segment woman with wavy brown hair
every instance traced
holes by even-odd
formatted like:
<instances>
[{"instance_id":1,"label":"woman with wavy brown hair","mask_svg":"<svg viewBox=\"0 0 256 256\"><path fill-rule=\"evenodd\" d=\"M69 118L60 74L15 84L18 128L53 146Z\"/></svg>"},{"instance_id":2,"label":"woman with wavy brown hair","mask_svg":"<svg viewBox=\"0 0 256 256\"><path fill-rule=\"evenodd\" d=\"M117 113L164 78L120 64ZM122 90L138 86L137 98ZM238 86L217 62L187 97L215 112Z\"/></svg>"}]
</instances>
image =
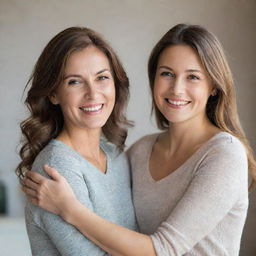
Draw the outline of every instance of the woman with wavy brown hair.
<instances>
[{"instance_id":1,"label":"woman with wavy brown hair","mask_svg":"<svg viewBox=\"0 0 256 256\"><path fill-rule=\"evenodd\" d=\"M179 24L168 31L160 40L152 51L148 65L148 71L154 109L158 126L163 132L146 136L134 144L128 152L132 170L133 188L133 198L138 225L141 233L130 230L112 223L98 216L79 202L68 185L55 169L49 167L46 172L53 177L53 181L29 171L25 183L31 190L24 186L24 191L31 196L31 202L59 215L66 221L80 230L85 236L106 249L110 248L113 255L149 256L186 255L208 256L217 255L239 255L240 241L248 206L248 169L255 184L256 177L256 167L252 152L239 122L236 106L234 86L231 73L222 48L216 37L201 26ZM52 193L62 192L62 197L52 196Z\"/></svg>"},{"instance_id":2,"label":"woman with wavy brown hair","mask_svg":"<svg viewBox=\"0 0 256 256\"><path fill-rule=\"evenodd\" d=\"M123 151L129 123L125 116L125 110L129 94L129 82L125 72L116 54L100 35L89 29L81 27L71 27L57 34L47 45L40 56L37 62L30 80L32 85L28 92L26 103L30 111L30 117L21 123L21 127L25 140L20 152L22 160L17 169L18 176L22 179L27 168L46 176L42 166L47 165L57 168L70 184L79 200L96 213L108 220L131 229L135 229L136 225L131 195L131 190L128 161ZM106 253L85 237L76 229L56 215L35 206L28 202L25 209L26 224L33 255L105 255Z\"/></svg>"}]
</instances>

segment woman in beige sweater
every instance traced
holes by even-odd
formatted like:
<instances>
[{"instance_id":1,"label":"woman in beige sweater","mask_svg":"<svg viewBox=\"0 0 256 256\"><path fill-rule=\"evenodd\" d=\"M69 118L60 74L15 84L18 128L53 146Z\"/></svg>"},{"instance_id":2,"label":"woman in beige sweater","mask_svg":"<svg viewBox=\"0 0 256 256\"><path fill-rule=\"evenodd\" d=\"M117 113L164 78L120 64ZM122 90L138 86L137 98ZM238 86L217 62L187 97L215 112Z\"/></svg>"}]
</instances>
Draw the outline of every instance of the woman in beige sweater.
<instances>
[{"instance_id":1,"label":"woman in beige sweater","mask_svg":"<svg viewBox=\"0 0 256 256\"><path fill-rule=\"evenodd\" d=\"M164 132L144 137L132 146L128 153L130 158L133 180L133 197L137 220L141 233L135 232L104 220L85 207L76 199L67 183L55 169L45 167L52 180L48 180L32 172L28 172L24 189L29 196L31 202L59 215L66 221L74 226L87 237L113 255L156 255L160 256L169 255L230 255L234 256L239 254L240 241L248 205L248 189L247 178L248 166L254 180L255 176L255 161L250 147L238 120L232 76L220 43L215 36L200 26L190 26L181 24L174 27L163 36L154 48L150 57L148 67L150 86L153 97L153 106L158 126Z\"/></svg>"}]
</instances>

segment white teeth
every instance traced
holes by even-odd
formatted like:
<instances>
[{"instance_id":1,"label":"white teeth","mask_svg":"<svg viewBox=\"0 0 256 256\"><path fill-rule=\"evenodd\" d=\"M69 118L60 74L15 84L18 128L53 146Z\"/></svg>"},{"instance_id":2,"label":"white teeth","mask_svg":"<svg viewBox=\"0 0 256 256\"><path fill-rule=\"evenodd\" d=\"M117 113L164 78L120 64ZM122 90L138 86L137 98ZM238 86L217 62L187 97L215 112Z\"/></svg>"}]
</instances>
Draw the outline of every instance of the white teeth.
<instances>
[{"instance_id":1,"label":"white teeth","mask_svg":"<svg viewBox=\"0 0 256 256\"><path fill-rule=\"evenodd\" d=\"M174 105L179 106L186 105L190 102L188 101L173 101L169 99L167 99L168 102Z\"/></svg>"},{"instance_id":2,"label":"white teeth","mask_svg":"<svg viewBox=\"0 0 256 256\"><path fill-rule=\"evenodd\" d=\"M97 111L101 109L103 105L102 103L101 105L99 105L92 107L80 107L81 110L91 112L89 111L93 112L91 111Z\"/></svg>"}]
</instances>

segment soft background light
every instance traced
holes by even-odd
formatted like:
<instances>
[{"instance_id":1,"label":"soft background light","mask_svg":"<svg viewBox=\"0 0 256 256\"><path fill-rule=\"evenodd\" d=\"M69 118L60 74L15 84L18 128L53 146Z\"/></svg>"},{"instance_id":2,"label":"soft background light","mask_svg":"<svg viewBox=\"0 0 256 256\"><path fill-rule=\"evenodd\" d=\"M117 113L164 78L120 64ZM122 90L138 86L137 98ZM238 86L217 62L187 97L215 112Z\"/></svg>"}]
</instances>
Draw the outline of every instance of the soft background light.
<instances>
[{"instance_id":1,"label":"soft background light","mask_svg":"<svg viewBox=\"0 0 256 256\"><path fill-rule=\"evenodd\" d=\"M91 1L87 0L36 0L0 0L0 153L0 180L4 181L7 187L8 197L8 217L19 217L23 215L23 209L24 199L20 192L18 182L13 172L19 161L17 152L20 136L19 123L26 117L27 113L23 103L22 93L34 65L44 46L55 34L70 26L87 26L103 34L116 50L120 57L125 67L131 82L131 97L128 110L128 115L130 119L135 121L136 127L130 130L127 144L129 145L141 136L156 131L154 120L150 118L150 97L147 76L147 60L152 47L169 28L178 23L201 24L216 34L225 48L236 81L238 103L241 120L252 146L256 149L256 136L255 99L256 95L255 76L256 56L255 52L256 38L256 0L217 0L213 1L195 0L98 0ZM255 192L251 196L251 207L243 241L241 255L250 256L256 255L256 230L255 211ZM3 235L0 222L0 237ZM15 255L26 255L21 252Z\"/></svg>"}]
</instances>

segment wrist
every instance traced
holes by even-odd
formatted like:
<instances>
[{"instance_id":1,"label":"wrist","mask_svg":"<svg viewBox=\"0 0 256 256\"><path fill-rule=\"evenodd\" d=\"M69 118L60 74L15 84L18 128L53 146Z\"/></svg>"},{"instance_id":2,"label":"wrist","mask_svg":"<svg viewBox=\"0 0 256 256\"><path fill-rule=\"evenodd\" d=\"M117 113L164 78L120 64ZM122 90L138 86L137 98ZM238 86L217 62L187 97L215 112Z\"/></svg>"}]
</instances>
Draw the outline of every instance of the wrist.
<instances>
[{"instance_id":1,"label":"wrist","mask_svg":"<svg viewBox=\"0 0 256 256\"><path fill-rule=\"evenodd\" d=\"M74 199L71 204L70 202L65 206L67 207L63 207L60 213L60 216L67 222L71 224L73 224L73 220L75 219L74 215L78 212L81 207L81 203L76 199Z\"/></svg>"}]
</instances>

